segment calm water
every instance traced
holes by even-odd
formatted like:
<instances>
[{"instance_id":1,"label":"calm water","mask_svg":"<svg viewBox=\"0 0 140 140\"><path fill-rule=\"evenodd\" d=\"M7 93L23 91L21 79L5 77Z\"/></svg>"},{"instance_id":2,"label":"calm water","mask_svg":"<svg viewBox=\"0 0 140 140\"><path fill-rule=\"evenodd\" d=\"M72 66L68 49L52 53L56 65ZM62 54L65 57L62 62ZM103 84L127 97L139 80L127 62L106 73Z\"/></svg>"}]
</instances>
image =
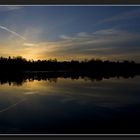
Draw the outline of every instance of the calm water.
<instances>
[{"instance_id":1,"label":"calm water","mask_svg":"<svg viewBox=\"0 0 140 140\"><path fill-rule=\"evenodd\" d=\"M90 134L99 133L140 133L140 77L138 76L134 78L123 79L125 78L114 78L98 80L91 80L87 78L81 78L73 80L70 78L61 78L46 80L27 80L22 83L18 85L15 83L5 83L0 85L0 133L43 133L47 134L54 133L54 134L61 133L92 133Z\"/></svg>"}]
</instances>

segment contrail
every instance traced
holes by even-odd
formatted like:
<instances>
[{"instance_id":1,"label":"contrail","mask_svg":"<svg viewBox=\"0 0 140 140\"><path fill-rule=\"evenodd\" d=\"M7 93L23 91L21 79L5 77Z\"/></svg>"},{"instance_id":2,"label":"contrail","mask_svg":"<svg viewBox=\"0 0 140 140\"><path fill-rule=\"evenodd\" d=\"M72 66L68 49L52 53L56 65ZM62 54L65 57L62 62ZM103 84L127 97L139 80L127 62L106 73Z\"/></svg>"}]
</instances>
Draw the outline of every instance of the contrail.
<instances>
[{"instance_id":1,"label":"contrail","mask_svg":"<svg viewBox=\"0 0 140 140\"><path fill-rule=\"evenodd\" d=\"M5 27L0 25L0 28L7 31L20 38L24 40L26 40L24 37L14 31L11 30Z\"/></svg>"},{"instance_id":2,"label":"contrail","mask_svg":"<svg viewBox=\"0 0 140 140\"><path fill-rule=\"evenodd\" d=\"M17 102L16 103L9 106L8 107L1 110L0 109L0 113L7 111L10 109L23 102L28 99L26 98L23 99Z\"/></svg>"}]
</instances>

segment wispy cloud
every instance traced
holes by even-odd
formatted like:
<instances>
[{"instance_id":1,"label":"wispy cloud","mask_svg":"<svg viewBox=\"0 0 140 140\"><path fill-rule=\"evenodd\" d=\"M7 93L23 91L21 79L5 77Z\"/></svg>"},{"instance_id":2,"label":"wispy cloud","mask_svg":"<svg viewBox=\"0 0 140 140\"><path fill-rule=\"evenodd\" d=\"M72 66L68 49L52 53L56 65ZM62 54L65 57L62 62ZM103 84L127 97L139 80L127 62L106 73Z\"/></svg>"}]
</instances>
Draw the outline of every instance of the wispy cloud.
<instances>
[{"instance_id":1,"label":"wispy cloud","mask_svg":"<svg viewBox=\"0 0 140 140\"><path fill-rule=\"evenodd\" d=\"M30 43L23 43L23 46L31 47L36 46L36 44Z\"/></svg>"},{"instance_id":2,"label":"wispy cloud","mask_svg":"<svg viewBox=\"0 0 140 140\"><path fill-rule=\"evenodd\" d=\"M16 36L20 38L21 39L26 40L25 37L24 37L18 33L6 27L0 25L0 29L2 29L9 32L10 33L11 33Z\"/></svg>"},{"instance_id":3,"label":"wispy cloud","mask_svg":"<svg viewBox=\"0 0 140 140\"><path fill-rule=\"evenodd\" d=\"M17 10L23 8L22 6L14 6L10 5L12 6L0 6L0 10L1 12L10 11Z\"/></svg>"},{"instance_id":4,"label":"wispy cloud","mask_svg":"<svg viewBox=\"0 0 140 140\"><path fill-rule=\"evenodd\" d=\"M117 30L113 28L109 29L100 30L92 33L83 32L79 32L73 36L68 36L66 35L60 36L60 40L54 41L36 42L20 40L18 44L11 43L12 47L2 45L2 47L0 47L0 55L8 56L9 55L17 55L19 54L28 59L44 59L57 58L58 60L71 59L79 59L92 58L96 58L114 60L130 59L130 60L134 59L139 61L140 59L139 53L140 51L140 40L139 42L140 34L138 33L134 33L129 31Z\"/></svg>"},{"instance_id":5,"label":"wispy cloud","mask_svg":"<svg viewBox=\"0 0 140 140\"><path fill-rule=\"evenodd\" d=\"M43 49L42 55L43 54L47 56L47 54L54 56L75 56L96 57L100 57L110 58L115 56L119 58L121 55L132 56L132 54L134 55L138 52L140 52L140 46L139 48L140 43L139 38L140 38L140 34L136 33L130 33L132 32L118 30L112 29L104 29L106 30L101 30L91 33L92 34L86 33L79 33L76 35L72 37L68 36L70 37L65 36L60 40L56 42L48 42L40 43L37 45L41 48L47 48L45 49L47 50Z\"/></svg>"},{"instance_id":6,"label":"wispy cloud","mask_svg":"<svg viewBox=\"0 0 140 140\"><path fill-rule=\"evenodd\" d=\"M117 21L130 19L140 17L140 9L134 9L136 10L126 11L128 12L123 12L121 13L110 17L99 21L94 24L94 26L106 23L114 22Z\"/></svg>"}]
</instances>

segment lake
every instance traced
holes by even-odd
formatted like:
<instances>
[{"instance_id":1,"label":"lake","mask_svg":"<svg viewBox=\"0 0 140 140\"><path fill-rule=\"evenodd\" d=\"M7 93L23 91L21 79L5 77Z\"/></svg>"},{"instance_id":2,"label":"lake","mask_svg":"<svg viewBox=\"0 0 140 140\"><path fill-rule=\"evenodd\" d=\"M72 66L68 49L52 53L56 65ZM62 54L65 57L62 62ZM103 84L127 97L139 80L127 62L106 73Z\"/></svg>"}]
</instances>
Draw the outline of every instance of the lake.
<instances>
[{"instance_id":1,"label":"lake","mask_svg":"<svg viewBox=\"0 0 140 140\"><path fill-rule=\"evenodd\" d=\"M106 79L105 78L99 79L91 79L87 77L80 77L76 79L60 77L56 78L50 78L45 80L41 79L27 79L21 82L23 83L9 82L1 82L0 87L0 133L3 134L117 134L123 133L128 134L135 133L140 133L140 75L132 78L114 77Z\"/></svg>"}]
</instances>

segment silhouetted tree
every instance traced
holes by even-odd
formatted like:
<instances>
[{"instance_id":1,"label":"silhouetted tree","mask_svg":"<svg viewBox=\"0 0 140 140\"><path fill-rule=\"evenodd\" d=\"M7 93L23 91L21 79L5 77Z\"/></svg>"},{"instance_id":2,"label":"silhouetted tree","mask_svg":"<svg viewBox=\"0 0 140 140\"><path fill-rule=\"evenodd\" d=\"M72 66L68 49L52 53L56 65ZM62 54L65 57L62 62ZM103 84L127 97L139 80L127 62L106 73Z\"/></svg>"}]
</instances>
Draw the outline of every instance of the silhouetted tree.
<instances>
[{"instance_id":1,"label":"silhouetted tree","mask_svg":"<svg viewBox=\"0 0 140 140\"><path fill-rule=\"evenodd\" d=\"M118 62L113 62L108 60L104 61L103 61L99 59L93 59L81 61L74 60L68 61L64 61L60 62L56 60L58 59L40 60L35 60L37 61L31 60L33 61L29 60L28 61L20 56L15 57L11 58L10 55L8 58L2 57L0 57L0 72L12 72L23 71L21 72L28 71L44 71L63 72L71 72L78 73L82 75L84 72L85 76L87 73L89 74L93 73L97 75L106 75L107 77L111 75L117 75L119 78L119 75L123 74L127 75L130 74L137 75L135 74L140 74L140 64L133 61L130 61L126 60L122 62L116 61Z\"/></svg>"}]
</instances>

